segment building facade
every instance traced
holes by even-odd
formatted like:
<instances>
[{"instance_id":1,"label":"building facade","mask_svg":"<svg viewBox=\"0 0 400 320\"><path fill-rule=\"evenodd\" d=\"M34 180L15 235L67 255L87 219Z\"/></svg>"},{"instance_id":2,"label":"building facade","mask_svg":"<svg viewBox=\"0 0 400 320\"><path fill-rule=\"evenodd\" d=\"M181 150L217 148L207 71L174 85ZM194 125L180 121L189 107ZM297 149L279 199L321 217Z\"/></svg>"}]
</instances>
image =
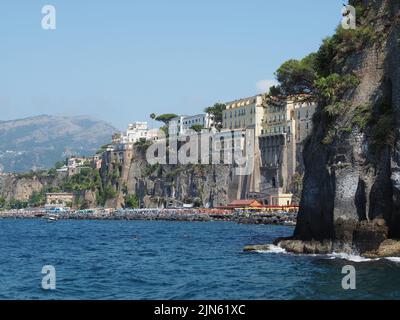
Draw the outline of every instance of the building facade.
<instances>
[{"instance_id":1,"label":"building facade","mask_svg":"<svg viewBox=\"0 0 400 320\"><path fill-rule=\"evenodd\" d=\"M184 115L171 119L169 123L169 134L173 136L187 135L190 129L194 126L199 126L205 129L210 129L214 126L214 121L213 116L207 113L203 113L205 114L201 114L190 116Z\"/></svg>"},{"instance_id":2,"label":"building facade","mask_svg":"<svg viewBox=\"0 0 400 320\"><path fill-rule=\"evenodd\" d=\"M262 95L259 95L248 98L237 100L230 102L226 103L226 110L223 111L223 123L222 121L223 130L233 130L240 129L244 130L249 129L255 129L255 136L258 137L261 133L264 116L263 98Z\"/></svg>"},{"instance_id":3,"label":"building facade","mask_svg":"<svg viewBox=\"0 0 400 320\"><path fill-rule=\"evenodd\" d=\"M311 96L302 95L290 97L284 100L268 96L264 97L265 117L261 135L259 139L259 145L261 156L261 171L262 181L261 192L269 197L269 201L271 205L278 205L278 203L286 203L290 197L290 191L294 174L303 174L303 152L304 142L312 130L312 117L316 110L316 103L311 98ZM292 201L298 201L298 199L292 199Z\"/></svg>"},{"instance_id":4,"label":"building facade","mask_svg":"<svg viewBox=\"0 0 400 320\"><path fill-rule=\"evenodd\" d=\"M46 193L46 207L70 207L73 205L74 199L74 194L70 193Z\"/></svg>"},{"instance_id":5,"label":"building facade","mask_svg":"<svg viewBox=\"0 0 400 320\"><path fill-rule=\"evenodd\" d=\"M125 143L134 143L138 142L142 139L143 139L147 140L148 128L148 123L146 122L135 122L131 124L130 123L127 130L126 131L125 135L122 136L122 142Z\"/></svg>"}]
</instances>

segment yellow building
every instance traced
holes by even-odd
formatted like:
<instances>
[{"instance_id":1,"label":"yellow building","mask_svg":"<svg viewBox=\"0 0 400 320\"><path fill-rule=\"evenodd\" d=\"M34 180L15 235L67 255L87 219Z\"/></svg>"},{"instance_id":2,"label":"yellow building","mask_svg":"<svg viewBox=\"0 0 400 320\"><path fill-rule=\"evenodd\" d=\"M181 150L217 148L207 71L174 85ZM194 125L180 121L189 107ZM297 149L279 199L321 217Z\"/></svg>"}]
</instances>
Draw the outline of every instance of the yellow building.
<instances>
[{"instance_id":1,"label":"yellow building","mask_svg":"<svg viewBox=\"0 0 400 320\"><path fill-rule=\"evenodd\" d=\"M302 154L304 141L312 131L312 118L316 109L316 105L311 96L305 95L292 96L286 99L282 99L266 95L264 98L264 119L259 144L261 156L261 164L262 180L260 190L269 196L269 204L286 203L291 200L289 191L292 183L293 176L297 173L302 173L303 169L303 158Z\"/></svg>"},{"instance_id":2,"label":"yellow building","mask_svg":"<svg viewBox=\"0 0 400 320\"><path fill-rule=\"evenodd\" d=\"M259 136L261 133L264 114L263 100L262 95L257 95L259 96L255 96L226 103L226 110L223 111L223 130L250 129L255 129L255 136Z\"/></svg>"},{"instance_id":3,"label":"yellow building","mask_svg":"<svg viewBox=\"0 0 400 320\"><path fill-rule=\"evenodd\" d=\"M265 113L265 121L263 122L262 135L269 135L285 133L292 134L290 133L295 133L296 142L302 142L309 134L312 130L312 117L316 109L316 103L309 98L311 96L301 95L299 96L294 96L290 97L286 100L279 100L278 98L266 97L264 101Z\"/></svg>"}]
</instances>

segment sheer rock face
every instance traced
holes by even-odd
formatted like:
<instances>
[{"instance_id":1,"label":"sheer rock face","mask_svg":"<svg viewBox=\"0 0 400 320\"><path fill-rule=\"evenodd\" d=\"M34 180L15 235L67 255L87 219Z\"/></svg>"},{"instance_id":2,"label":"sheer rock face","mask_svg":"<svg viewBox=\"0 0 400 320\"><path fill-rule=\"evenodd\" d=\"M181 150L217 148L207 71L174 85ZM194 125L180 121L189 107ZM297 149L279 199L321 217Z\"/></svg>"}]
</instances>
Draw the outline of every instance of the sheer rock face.
<instances>
[{"instance_id":1,"label":"sheer rock face","mask_svg":"<svg viewBox=\"0 0 400 320\"><path fill-rule=\"evenodd\" d=\"M124 206L124 194L136 194L141 203L146 207L162 207L171 203L178 206L185 202L190 202L197 198L203 206L211 205L216 206L220 206L225 205L233 200L243 196L249 189L249 180L244 176L239 176L235 174L235 169L230 165L176 165L166 164L152 170L148 170L148 165L145 152L136 147L132 150L124 153L121 159L114 158L113 153L106 153L103 155L102 176L105 180L108 173L115 169L119 169L119 179L111 183L117 192L116 197L107 201L106 207L114 207L119 208Z\"/></svg>"},{"instance_id":2,"label":"sheer rock face","mask_svg":"<svg viewBox=\"0 0 400 320\"><path fill-rule=\"evenodd\" d=\"M44 185L48 183L48 181L41 180L36 177L30 178L19 178L15 176L11 175L0 176L0 197L4 198L7 201L16 200L27 201L31 195L35 192L40 192Z\"/></svg>"},{"instance_id":3,"label":"sheer rock face","mask_svg":"<svg viewBox=\"0 0 400 320\"><path fill-rule=\"evenodd\" d=\"M321 142L326 132L327 123L314 123L314 129L305 146L304 155L305 170L304 185L297 226L293 237L298 240L321 240L331 239L344 244L352 244L361 251L371 250L371 246L377 248L387 237L400 238L400 142L398 138L400 123L400 1L385 0L351 1L355 4L361 4L370 10L375 10L374 19L362 22L370 24L379 35L379 41L363 49L348 56L341 73L345 74L352 71L359 77L360 85L346 97L353 109L361 105L371 105L372 110L377 109L382 100L391 101L396 123L396 141L393 145L384 144L377 149L373 142L370 130L361 131L353 127L352 133L339 133L338 138L330 145L323 145ZM351 127L352 111L336 120L335 126L340 128ZM385 226L377 227L374 220L383 221ZM367 249L365 244L369 240L371 244Z\"/></svg>"}]
</instances>

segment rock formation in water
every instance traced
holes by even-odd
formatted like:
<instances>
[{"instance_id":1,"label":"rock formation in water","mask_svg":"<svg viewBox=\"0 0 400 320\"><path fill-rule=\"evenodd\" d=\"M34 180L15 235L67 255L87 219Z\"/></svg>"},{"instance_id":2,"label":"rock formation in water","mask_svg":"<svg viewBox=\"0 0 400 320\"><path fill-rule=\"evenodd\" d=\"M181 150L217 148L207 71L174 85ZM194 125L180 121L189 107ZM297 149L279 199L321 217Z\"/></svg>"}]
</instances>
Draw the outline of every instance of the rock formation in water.
<instances>
[{"instance_id":1,"label":"rock formation in water","mask_svg":"<svg viewBox=\"0 0 400 320\"><path fill-rule=\"evenodd\" d=\"M386 0L358 0L349 2L357 8L358 24L354 35L358 39L349 38L347 44L325 46L320 50L331 50L330 71L342 76L352 73L358 78L358 86L354 89L347 90L335 106L340 110L333 115L325 101L321 99L314 121L314 130L305 145L304 154L305 174L299 216L293 239L276 242L293 252L323 252L347 248L365 255L382 255L388 245L393 249L397 246L387 238L400 238L400 142L399 138L400 116L400 1ZM391 254L395 254L395 250L389 250ZM360 37L364 37L365 41L361 42Z\"/></svg>"}]
</instances>

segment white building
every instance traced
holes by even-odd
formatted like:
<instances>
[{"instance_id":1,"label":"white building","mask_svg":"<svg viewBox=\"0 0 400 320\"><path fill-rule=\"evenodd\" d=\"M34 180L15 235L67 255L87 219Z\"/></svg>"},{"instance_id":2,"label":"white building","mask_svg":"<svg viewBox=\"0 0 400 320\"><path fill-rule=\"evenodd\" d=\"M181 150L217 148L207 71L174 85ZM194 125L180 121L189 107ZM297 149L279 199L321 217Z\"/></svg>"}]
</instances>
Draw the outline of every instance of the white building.
<instances>
[{"instance_id":1,"label":"white building","mask_svg":"<svg viewBox=\"0 0 400 320\"><path fill-rule=\"evenodd\" d=\"M121 141L123 143L135 143L139 141L141 140L139 139L146 139L147 141L148 127L148 123L146 122L135 122L131 124L130 123L128 129L126 130L126 134L122 136Z\"/></svg>"},{"instance_id":2,"label":"white building","mask_svg":"<svg viewBox=\"0 0 400 320\"><path fill-rule=\"evenodd\" d=\"M169 125L169 131L170 135L185 135L189 129L190 129L194 126L200 126L206 129L211 129L214 123L213 116L207 113L201 114L190 116L185 115L174 118L170 120Z\"/></svg>"},{"instance_id":3,"label":"white building","mask_svg":"<svg viewBox=\"0 0 400 320\"><path fill-rule=\"evenodd\" d=\"M68 168L76 168L76 167L84 165L87 161L88 160L84 157L70 157L72 158L68 158L68 162L67 164Z\"/></svg>"},{"instance_id":4,"label":"white building","mask_svg":"<svg viewBox=\"0 0 400 320\"><path fill-rule=\"evenodd\" d=\"M235 130L223 130L214 134L214 151L228 151L232 152L245 149L245 131L241 129L237 129Z\"/></svg>"},{"instance_id":5,"label":"white building","mask_svg":"<svg viewBox=\"0 0 400 320\"><path fill-rule=\"evenodd\" d=\"M183 119L188 116L179 116L175 118L174 118L169 121L169 134L172 136L177 136L181 134L182 131L183 133Z\"/></svg>"},{"instance_id":6,"label":"white building","mask_svg":"<svg viewBox=\"0 0 400 320\"><path fill-rule=\"evenodd\" d=\"M163 133L158 128L152 129L148 129L148 122L134 122L131 124L129 124L128 128L125 133L118 133L113 135L112 144L111 148L107 148L107 151L124 150L132 149L134 145L142 140L151 141L155 141L162 137Z\"/></svg>"},{"instance_id":7,"label":"white building","mask_svg":"<svg viewBox=\"0 0 400 320\"><path fill-rule=\"evenodd\" d=\"M157 129L152 129L148 130L147 135L147 140L150 141L156 141L165 136L164 131L163 133L160 129L156 128Z\"/></svg>"}]
</instances>

